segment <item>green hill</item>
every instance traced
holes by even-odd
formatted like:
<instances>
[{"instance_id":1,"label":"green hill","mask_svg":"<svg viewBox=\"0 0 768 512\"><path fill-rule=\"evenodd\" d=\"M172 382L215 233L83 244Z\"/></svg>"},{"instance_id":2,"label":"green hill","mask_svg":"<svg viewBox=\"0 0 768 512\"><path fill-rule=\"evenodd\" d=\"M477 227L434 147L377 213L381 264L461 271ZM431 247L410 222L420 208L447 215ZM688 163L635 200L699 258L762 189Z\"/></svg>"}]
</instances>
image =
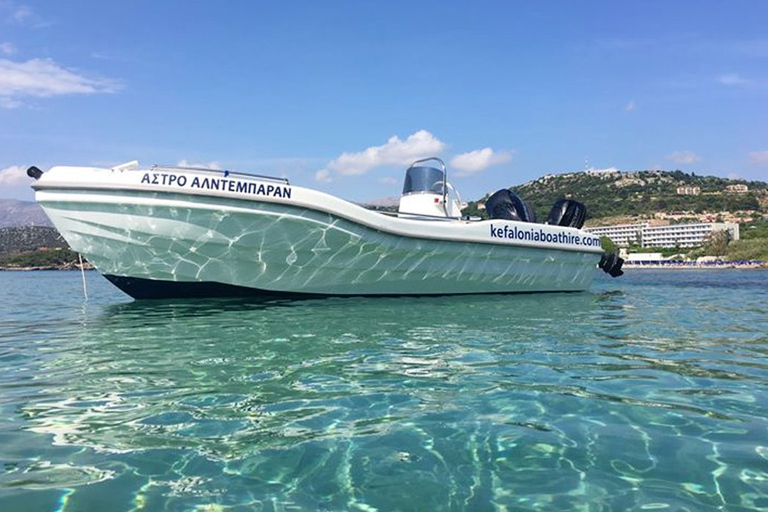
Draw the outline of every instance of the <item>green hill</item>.
<instances>
[{"instance_id":1,"label":"green hill","mask_svg":"<svg viewBox=\"0 0 768 512\"><path fill-rule=\"evenodd\" d=\"M551 175L511 188L532 206L540 220L544 220L554 202L561 197L571 197L587 205L588 219L594 220L612 217L623 217L634 218L652 215L657 212L723 213L746 212L746 217L768 215L768 184L757 181L734 180L710 176L699 176L678 171L650 171L622 172L598 171ZM744 185L749 189L745 192L734 191L732 185ZM477 212L477 201L468 207L467 213ZM688 195L678 193L678 187L688 187Z\"/></svg>"},{"instance_id":2,"label":"green hill","mask_svg":"<svg viewBox=\"0 0 768 512\"><path fill-rule=\"evenodd\" d=\"M28 251L33 251L42 248L68 248L68 245L55 228L42 226L23 226L25 227L0 228L0 256L10 254Z\"/></svg>"}]
</instances>

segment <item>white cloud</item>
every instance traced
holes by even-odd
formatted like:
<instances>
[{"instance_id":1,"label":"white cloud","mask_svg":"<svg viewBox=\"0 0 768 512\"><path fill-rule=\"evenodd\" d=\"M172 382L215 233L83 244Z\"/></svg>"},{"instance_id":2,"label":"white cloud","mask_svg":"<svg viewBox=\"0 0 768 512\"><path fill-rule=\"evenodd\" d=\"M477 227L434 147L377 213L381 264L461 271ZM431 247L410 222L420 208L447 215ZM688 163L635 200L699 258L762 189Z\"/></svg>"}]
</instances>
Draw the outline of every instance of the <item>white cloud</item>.
<instances>
[{"instance_id":1,"label":"white cloud","mask_svg":"<svg viewBox=\"0 0 768 512\"><path fill-rule=\"evenodd\" d=\"M680 164L692 164L697 162L702 159L695 153L691 151L676 151L667 156L667 159L675 163Z\"/></svg>"},{"instance_id":2,"label":"white cloud","mask_svg":"<svg viewBox=\"0 0 768 512\"><path fill-rule=\"evenodd\" d=\"M22 5L18 5L13 8L10 17L11 20L16 22L21 23L28 19L32 16L32 10L28 6Z\"/></svg>"},{"instance_id":3,"label":"white cloud","mask_svg":"<svg viewBox=\"0 0 768 512\"><path fill-rule=\"evenodd\" d=\"M330 173L327 169L323 169L318 171L315 173L315 180L321 182L329 182L333 181L333 179Z\"/></svg>"},{"instance_id":4,"label":"white cloud","mask_svg":"<svg viewBox=\"0 0 768 512\"><path fill-rule=\"evenodd\" d=\"M624 110L627 112L631 112L635 110L636 108L636 104L634 99L633 99L629 101L629 103L625 106Z\"/></svg>"},{"instance_id":5,"label":"white cloud","mask_svg":"<svg viewBox=\"0 0 768 512\"><path fill-rule=\"evenodd\" d=\"M760 57L764 57L768 56L768 39L754 39L750 40L738 40L730 42L724 46L725 48L737 56Z\"/></svg>"},{"instance_id":6,"label":"white cloud","mask_svg":"<svg viewBox=\"0 0 768 512\"><path fill-rule=\"evenodd\" d=\"M743 78L739 75L735 73L730 73L728 74L724 74L717 77L717 81L721 84L727 86L736 87L750 85L751 83L750 81Z\"/></svg>"},{"instance_id":7,"label":"white cloud","mask_svg":"<svg viewBox=\"0 0 768 512\"><path fill-rule=\"evenodd\" d=\"M14 104L19 107L19 98L26 97L48 97L77 94L88 94L113 93L120 89L120 84L112 80L89 78L61 67L51 59L34 59L24 62L16 62L5 59L0 59L0 105Z\"/></svg>"},{"instance_id":8,"label":"white cloud","mask_svg":"<svg viewBox=\"0 0 768 512\"><path fill-rule=\"evenodd\" d=\"M92 52L89 56L90 58L100 60L110 60L111 58L108 54L100 52Z\"/></svg>"},{"instance_id":9,"label":"white cloud","mask_svg":"<svg viewBox=\"0 0 768 512\"><path fill-rule=\"evenodd\" d=\"M12 109L20 107L23 105L20 101L9 98L7 98L0 96L0 108L7 109Z\"/></svg>"},{"instance_id":10,"label":"white cloud","mask_svg":"<svg viewBox=\"0 0 768 512\"><path fill-rule=\"evenodd\" d=\"M751 164L758 166L768 166L768 151L755 151L749 153L749 160Z\"/></svg>"},{"instance_id":11,"label":"white cloud","mask_svg":"<svg viewBox=\"0 0 768 512\"><path fill-rule=\"evenodd\" d=\"M26 174L25 170L18 166L11 166L4 169L0 170L0 186L11 187L29 183L30 179Z\"/></svg>"},{"instance_id":12,"label":"white cloud","mask_svg":"<svg viewBox=\"0 0 768 512\"><path fill-rule=\"evenodd\" d=\"M458 155L452 158L450 162L451 167L459 171L458 176L465 176L478 173L483 171L490 167L509 162L512 158L512 153L509 151L502 151L496 152L490 147L485 148L472 151Z\"/></svg>"},{"instance_id":13,"label":"white cloud","mask_svg":"<svg viewBox=\"0 0 768 512\"><path fill-rule=\"evenodd\" d=\"M207 163L197 162L190 162L185 159L181 159L177 164L177 166L182 167L198 168L205 169L218 170L222 170L220 163L213 161Z\"/></svg>"},{"instance_id":14,"label":"white cloud","mask_svg":"<svg viewBox=\"0 0 768 512\"><path fill-rule=\"evenodd\" d=\"M33 13L31 8L25 5L19 5L15 2L10 0L0 0L0 21L7 23L17 24L21 24L33 17Z\"/></svg>"},{"instance_id":15,"label":"white cloud","mask_svg":"<svg viewBox=\"0 0 768 512\"><path fill-rule=\"evenodd\" d=\"M2 42L4 43L0 43L0 53L7 55L11 55L17 52L16 48L12 43L8 42Z\"/></svg>"},{"instance_id":16,"label":"white cloud","mask_svg":"<svg viewBox=\"0 0 768 512\"><path fill-rule=\"evenodd\" d=\"M7 23L35 28L44 28L52 25L52 23L43 19L29 7L25 5L17 5L13 2L8 0L0 0L0 18Z\"/></svg>"},{"instance_id":17,"label":"white cloud","mask_svg":"<svg viewBox=\"0 0 768 512\"><path fill-rule=\"evenodd\" d=\"M419 130L403 140L396 136L390 137L385 144L378 146L371 146L360 152L354 153L344 153L327 164L323 170L317 172L315 178L319 181L330 181L333 173L344 175L357 175L364 174L377 167L388 165L405 165L416 159L440 154L446 145L429 132L425 130Z\"/></svg>"},{"instance_id":18,"label":"white cloud","mask_svg":"<svg viewBox=\"0 0 768 512\"><path fill-rule=\"evenodd\" d=\"M378 180L378 182L387 185L398 185L402 183L402 180L399 180L393 177L384 177Z\"/></svg>"}]
</instances>

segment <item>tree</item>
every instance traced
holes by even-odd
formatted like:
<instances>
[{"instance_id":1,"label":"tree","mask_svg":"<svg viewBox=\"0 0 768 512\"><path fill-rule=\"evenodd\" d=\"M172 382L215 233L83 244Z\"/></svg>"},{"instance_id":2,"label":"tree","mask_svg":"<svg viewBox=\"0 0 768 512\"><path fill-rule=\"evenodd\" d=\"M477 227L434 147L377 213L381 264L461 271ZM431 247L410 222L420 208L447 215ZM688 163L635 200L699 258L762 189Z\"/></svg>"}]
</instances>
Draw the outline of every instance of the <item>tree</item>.
<instances>
[{"instance_id":1,"label":"tree","mask_svg":"<svg viewBox=\"0 0 768 512\"><path fill-rule=\"evenodd\" d=\"M602 249L607 253L616 252L618 249L615 243L608 236L602 235L600 239Z\"/></svg>"},{"instance_id":2,"label":"tree","mask_svg":"<svg viewBox=\"0 0 768 512\"><path fill-rule=\"evenodd\" d=\"M724 256L728 251L728 245L730 241L730 234L728 230L717 230L719 231L714 231L708 235L705 245L706 254L714 256Z\"/></svg>"}]
</instances>

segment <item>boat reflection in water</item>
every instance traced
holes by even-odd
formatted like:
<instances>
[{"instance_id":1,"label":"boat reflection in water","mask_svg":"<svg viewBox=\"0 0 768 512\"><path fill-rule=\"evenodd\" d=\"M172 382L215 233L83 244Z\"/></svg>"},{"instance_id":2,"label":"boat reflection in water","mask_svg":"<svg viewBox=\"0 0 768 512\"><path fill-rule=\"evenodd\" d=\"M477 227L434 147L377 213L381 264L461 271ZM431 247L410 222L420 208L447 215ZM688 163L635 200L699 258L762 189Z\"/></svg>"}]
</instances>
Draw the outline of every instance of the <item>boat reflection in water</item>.
<instances>
[{"instance_id":1,"label":"boat reflection in water","mask_svg":"<svg viewBox=\"0 0 768 512\"><path fill-rule=\"evenodd\" d=\"M393 429L409 429L415 420L464 406L452 402L462 393L495 382L520 379L517 368L527 359L537 360L540 339L558 339L571 350L581 344L580 334L561 329L562 322L617 332L627 320L623 316L624 295L552 294L547 298L546 318L558 318L558 323L542 322L541 299L535 295L499 296L368 298L340 298L267 303L248 299L218 299L171 301L137 301L107 307L102 314L85 319L77 337L55 340L56 355L42 360L37 372L50 392L22 406L26 430L49 436L57 446L86 447L101 452L141 458L142 450L195 451L195 455L222 461L252 457L269 450L300 450L302 441L329 442L341 450L345 439L385 436ZM479 394L466 400L481 403L489 399Z\"/></svg>"}]
</instances>

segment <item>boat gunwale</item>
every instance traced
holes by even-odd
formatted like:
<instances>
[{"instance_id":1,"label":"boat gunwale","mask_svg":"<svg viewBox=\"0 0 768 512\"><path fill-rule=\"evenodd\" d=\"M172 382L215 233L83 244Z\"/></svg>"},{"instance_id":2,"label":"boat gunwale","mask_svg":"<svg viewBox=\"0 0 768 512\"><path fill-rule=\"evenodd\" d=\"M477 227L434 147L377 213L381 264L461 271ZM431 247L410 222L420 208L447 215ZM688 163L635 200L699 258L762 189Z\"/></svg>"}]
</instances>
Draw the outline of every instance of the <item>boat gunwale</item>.
<instances>
[{"instance_id":1,"label":"boat gunwale","mask_svg":"<svg viewBox=\"0 0 768 512\"><path fill-rule=\"evenodd\" d=\"M85 198L90 191L117 192L131 192L138 198L162 200L151 195L178 196L182 202L185 196L208 199L206 206L216 206L215 202L223 199L249 205L261 203L278 204L287 207L310 210L326 214L352 222L369 229L395 236L400 236L409 238L456 243L476 243L513 248L518 247L535 249L583 253L598 256L604 252L600 246L568 247L549 245L543 246L525 241L515 240L511 243L502 239L459 240L443 236L410 233L406 230L393 230L367 222L363 219L350 217L341 212L313 204L287 202L270 200L270 197L248 198L226 195L213 195L204 190L186 189L182 192L163 189L147 189L106 184L97 186L89 186L51 183L35 187L42 192L55 192L58 188L69 192L82 193ZM389 222L432 224L441 220L424 220L394 217L371 210L339 198L335 198L364 212L368 215L379 216ZM485 219L483 220L450 220L445 222L464 225L489 223L494 221L522 225L527 227L531 225L548 226L544 224L525 223L502 219ZM95 201L91 199L77 202L88 203L116 204L109 201ZM581 235L585 234L581 230L560 226L549 226L575 231ZM253 208L242 208L247 211Z\"/></svg>"}]
</instances>

